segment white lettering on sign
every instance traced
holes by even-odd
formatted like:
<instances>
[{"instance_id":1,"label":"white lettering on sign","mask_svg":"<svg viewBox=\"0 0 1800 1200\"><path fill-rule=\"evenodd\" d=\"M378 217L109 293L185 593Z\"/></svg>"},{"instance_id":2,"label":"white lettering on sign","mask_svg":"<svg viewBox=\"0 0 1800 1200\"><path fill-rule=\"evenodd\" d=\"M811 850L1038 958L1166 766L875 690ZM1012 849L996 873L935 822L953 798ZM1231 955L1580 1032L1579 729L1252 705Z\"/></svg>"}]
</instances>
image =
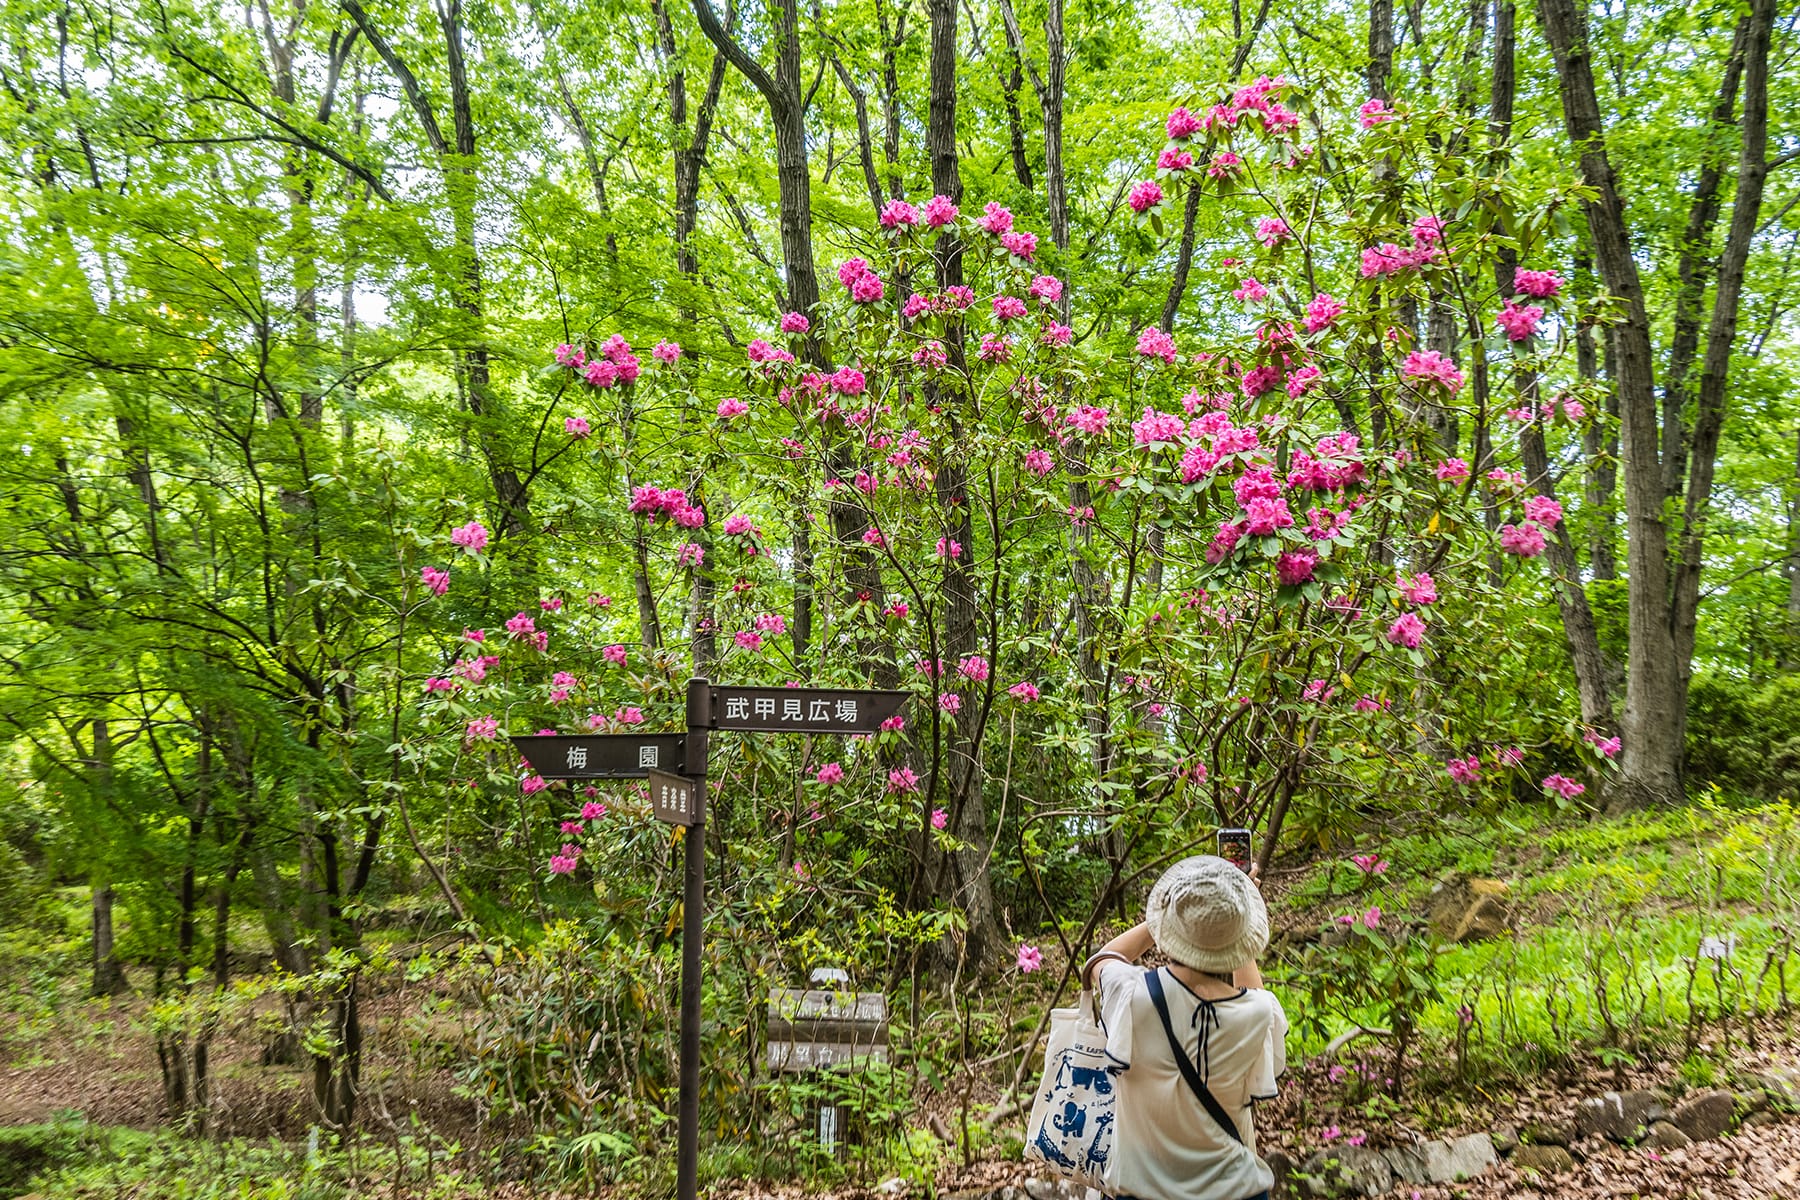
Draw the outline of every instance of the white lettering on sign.
<instances>
[{"instance_id":1,"label":"white lettering on sign","mask_svg":"<svg viewBox=\"0 0 1800 1200\"><path fill-rule=\"evenodd\" d=\"M836 702L835 715L838 720L850 723L854 723L857 719L857 701L848 699L841 699Z\"/></svg>"},{"instance_id":2,"label":"white lettering on sign","mask_svg":"<svg viewBox=\"0 0 1800 1200\"><path fill-rule=\"evenodd\" d=\"M758 697L755 701L755 712L757 717L773 717L776 711L775 700L770 697Z\"/></svg>"},{"instance_id":3,"label":"white lettering on sign","mask_svg":"<svg viewBox=\"0 0 1800 1200\"><path fill-rule=\"evenodd\" d=\"M749 701L748 697L740 696L727 697L725 713L725 720L746 720L750 718Z\"/></svg>"},{"instance_id":4,"label":"white lettering on sign","mask_svg":"<svg viewBox=\"0 0 1800 1200\"><path fill-rule=\"evenodd\" d=\"M802 701L797 698L787 698L783 700L782 713L783 720L802 720Z\"/></svg>"},{"instance_id":5,"label":"white lettering on sign","mask_svg":"<svg viewBox=\"0 0 1800 1200\"><path fill-rule=\"evenodd\" d=\"M827 722L831 719L830 714L831 705L829 700L822 698L815 698L810 703L810 708L807 720L814 722Z\"/></svg>"},{"instance_id":6,"label":"white lettering on sign","mask_svg":"<svg viewBox=\"0 0 1800 1200\"><path fill-rule=\"evenodd\" d=\"M659 766L659 746L653 744L649 745L640 745L638 751L638 767L643 768L654 768Z\"/></svg>"},{"instance_id":7,"label":"white lettering on sign","mask_svg":"<svg viewBox=\"0 0 1800 1200\"><path fill-rule=\"evenodd\" d=\"M567 750L566 761L566 766L571 769L586 769L588 753L587 748L580 746L572 746Z\"/></svg>"}]
</instances>

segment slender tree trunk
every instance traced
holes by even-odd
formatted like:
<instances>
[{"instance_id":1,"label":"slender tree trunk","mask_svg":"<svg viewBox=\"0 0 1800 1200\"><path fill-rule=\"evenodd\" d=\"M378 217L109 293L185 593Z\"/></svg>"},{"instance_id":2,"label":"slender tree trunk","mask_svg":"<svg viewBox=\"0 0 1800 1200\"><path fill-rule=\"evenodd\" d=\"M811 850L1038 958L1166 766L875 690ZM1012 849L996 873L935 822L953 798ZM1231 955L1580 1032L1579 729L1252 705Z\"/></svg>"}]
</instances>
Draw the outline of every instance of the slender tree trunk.
<instances>
[{"instance_id":1,"label":"slender tree trunk","mask_svg":"<svg viewBox=\"0 0 1800 1200\"><path fill-rule=\"evenodd\" d=\"M91 887L92 947L92 977L88 994L95 997L118 995L129 990L129 985L122 967L115 956L113 918L114 892L110 885L101 883Z\"/></svg>"},{"instance_id":2,"label":"slender tree trunk","mask_svg":"<svg viewBox=\"0 0 1800 1200\"><path fill-rule=\"evenodd\" d=\"M1669 591L1668 531L1662 516L1664 491L1658 448L1658 410L1647 304L1605 137L1584 24L1572 0L1539 0L1540 18L1555 64L1566 131L1578 154L1579 170L1595 197L1584 204L1600 276L1624 309L1614 332L1616 378L1621 412L1627 518L1630 648L1622 736L1624 744L1621 774L1609 803L1618 806L1678 802L1683 796L1680 731L1683 699L1667 602Z\"/></svg>"}]
</instances>

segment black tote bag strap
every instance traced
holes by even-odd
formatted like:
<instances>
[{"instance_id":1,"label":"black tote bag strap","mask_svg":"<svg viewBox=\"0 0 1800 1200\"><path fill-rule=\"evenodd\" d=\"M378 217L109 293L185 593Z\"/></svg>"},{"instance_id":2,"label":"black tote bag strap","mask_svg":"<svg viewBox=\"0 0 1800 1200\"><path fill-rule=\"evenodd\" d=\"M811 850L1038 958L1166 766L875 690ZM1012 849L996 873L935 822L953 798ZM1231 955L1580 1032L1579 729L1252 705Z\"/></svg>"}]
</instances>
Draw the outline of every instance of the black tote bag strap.
<instances>
[{"instance_id":1,"label":"black tote bag strap","mask_svg":"<svg viewBox=\"0 0 1800 1200\"><path fill-rule=\"evenodd\" d=\"M1169 1009L1158 970L1146 972L1146 983L1150 996L1162 1023L1172 1053L1180 1072L1207 1112L1231 1139L1241 1145L1243 1140L1236 1125L1201 1078L1196 1067L1183 1048L1173 1028Z\"/></svg>"}]
</instances>

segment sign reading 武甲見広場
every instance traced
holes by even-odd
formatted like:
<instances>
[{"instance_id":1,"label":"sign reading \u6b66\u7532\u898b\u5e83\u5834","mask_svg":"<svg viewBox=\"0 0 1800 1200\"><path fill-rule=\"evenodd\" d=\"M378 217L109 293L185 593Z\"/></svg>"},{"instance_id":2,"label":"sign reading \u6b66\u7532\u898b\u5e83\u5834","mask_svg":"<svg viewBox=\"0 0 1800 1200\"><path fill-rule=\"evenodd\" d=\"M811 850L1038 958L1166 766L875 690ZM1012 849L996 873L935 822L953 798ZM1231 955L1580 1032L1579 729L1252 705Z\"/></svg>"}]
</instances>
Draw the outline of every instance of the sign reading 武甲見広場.
<instances>
[{"instance_id":1,"label":"sign reading \u6b66\u7532\u898b\u5e83\u5834","mask_svg":"<svg viewBox=\"0 0 1800 1200\"><path fill-rule=\"evenodd\" d=\"M898 714L910 695L899 691L793 688L719 687L713 689L711 708L712 729L763 732L873 733Z\"/></svg>"}]
</instances>

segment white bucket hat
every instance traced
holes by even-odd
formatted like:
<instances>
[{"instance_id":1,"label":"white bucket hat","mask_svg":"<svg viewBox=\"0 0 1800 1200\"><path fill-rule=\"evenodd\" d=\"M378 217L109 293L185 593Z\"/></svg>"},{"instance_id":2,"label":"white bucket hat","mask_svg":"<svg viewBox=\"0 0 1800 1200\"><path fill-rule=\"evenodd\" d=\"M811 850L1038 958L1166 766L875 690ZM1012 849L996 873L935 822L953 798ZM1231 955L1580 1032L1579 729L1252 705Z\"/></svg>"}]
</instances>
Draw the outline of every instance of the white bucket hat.
<instances>
[{"instance_id":1,"label":"white bucket hat","mask_svg":"<svg viewBox=\"0 0 1800 1200\"><path fill-rule=\"evenodd\" d=\"M1146 923L1158 948L1176 963L1198 970L1219 973L1231 972L1263 954L1270 937L1266 905L1247 874L1226 860L1209 854L1182 859L1166 870L1151 891L1146 907Z\"/></svg>"}]
</instances>

